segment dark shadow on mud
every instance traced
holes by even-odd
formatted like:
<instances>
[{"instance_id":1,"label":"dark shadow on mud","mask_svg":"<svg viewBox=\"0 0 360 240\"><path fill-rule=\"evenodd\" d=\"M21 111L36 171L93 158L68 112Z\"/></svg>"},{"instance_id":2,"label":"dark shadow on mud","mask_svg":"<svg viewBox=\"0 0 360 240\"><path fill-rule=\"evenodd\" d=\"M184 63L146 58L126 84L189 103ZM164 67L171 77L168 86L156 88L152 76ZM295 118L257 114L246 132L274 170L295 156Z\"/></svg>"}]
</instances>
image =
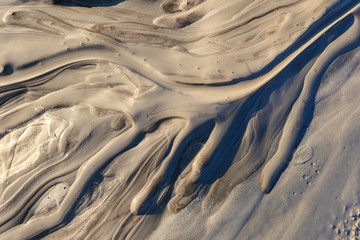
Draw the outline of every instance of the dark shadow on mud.
<instances>
[{"instance_id":1,"label":"dark shadow on mud","mask_svg":"<svg viewBox=\"0 0 360 240\"><path fill-rule=\"evenodd\" d=\"M53 0L53 2L55 5L74 6L96 7L107 7L116 5L126 0Z\"/></svg>"},{"instance_id":2,"label":"dark shadow on mud","mask_svg":"<svg viewBox=\"0 0 360 240\"><path fill-rule=\"evenodd\" d=\"M19 3L25 4L26 3L38 3L51 4L65 6L72 6L91 7L107 7L114 6L122 2L127 1L125 0L19 0Z\"/></svg>"}]
</instances>

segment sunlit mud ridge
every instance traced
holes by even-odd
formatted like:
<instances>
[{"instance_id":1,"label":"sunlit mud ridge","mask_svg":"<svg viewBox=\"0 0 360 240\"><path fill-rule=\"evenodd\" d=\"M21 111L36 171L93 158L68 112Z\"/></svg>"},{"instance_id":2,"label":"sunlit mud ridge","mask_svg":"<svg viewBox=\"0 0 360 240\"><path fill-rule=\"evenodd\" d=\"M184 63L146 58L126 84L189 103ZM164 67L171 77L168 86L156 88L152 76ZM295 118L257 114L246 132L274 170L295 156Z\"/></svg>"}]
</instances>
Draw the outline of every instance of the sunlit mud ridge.
<instances>
[{"instance_id":1,"label":"sunlit mud ridge","mask_svg":"<svg viewBox=\"0 0 360 240\"><path fill-rule=\"evenodd\" d=\"M160 214L166 206L171 212L179 212L201 193L204 197L202 204L204 213L212 214L235 186L247 179L257 171L261 171L261 188L264 193L270 192L287 166L298 143L311 120L315 95L323 74L331 63L340 55L358 46L360 42L359 7L358 1L330 0L232 0L220 2L216 0L192 1L169 0L158 3L158 14L126 8L121 4L90 8L75 6L65 6L31 2L27 4L1 7L2 20L0 27L0 157L0 239L25 239L36 237L55 239L123 239L127 237L144 237L157 223L149 214Z\"/></svg>"}]
</instances>

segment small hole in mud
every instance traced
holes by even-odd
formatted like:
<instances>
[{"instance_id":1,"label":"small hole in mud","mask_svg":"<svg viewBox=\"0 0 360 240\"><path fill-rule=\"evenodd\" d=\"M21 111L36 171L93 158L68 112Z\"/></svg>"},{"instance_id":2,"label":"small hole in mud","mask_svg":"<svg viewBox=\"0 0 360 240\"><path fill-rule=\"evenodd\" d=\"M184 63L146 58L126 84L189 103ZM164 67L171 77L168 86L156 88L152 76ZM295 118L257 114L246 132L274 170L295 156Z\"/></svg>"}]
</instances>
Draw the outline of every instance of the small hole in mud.
<instances>
[{"instance_id":1,"label":"small hole in mud","mask_svg":"<svg viewBox=\"0 0 360 240\"><path fill-rule=\"evenodd\" d=\"M0 75L11 75L14 71L12 65L8 63L9 64L5 64L3 67L3 69Z\"/></svg>"}]
</instances>

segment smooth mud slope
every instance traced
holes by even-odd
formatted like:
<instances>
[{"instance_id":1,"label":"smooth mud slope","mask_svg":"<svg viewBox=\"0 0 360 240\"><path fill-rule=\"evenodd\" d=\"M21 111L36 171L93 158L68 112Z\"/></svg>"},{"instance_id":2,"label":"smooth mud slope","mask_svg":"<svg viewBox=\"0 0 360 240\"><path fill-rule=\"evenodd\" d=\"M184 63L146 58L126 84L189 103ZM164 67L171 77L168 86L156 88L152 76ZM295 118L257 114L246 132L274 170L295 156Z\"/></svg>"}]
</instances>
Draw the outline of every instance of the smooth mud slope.
<instances>
[{"instance_id":1,"label":"smooth mud slope","mask_svg":"<svg viewBox=\"0 0 360 240\"><path fill-rule=\"evenodd\" d=\"M265 193L270 193L291 159L293 153L312 119L315 96L324 73L335 59L360 45L359 4L357 0L234 0L101 1L8 1L1 6L0 44L0 239L122 239L126 238L141 239L156 228L159 218L166 208L175 213L180 211L199 195L203 196L202 211L211 216L227 197L233 188L261 170L260 188Z\"/></svg>"}]
</instances>

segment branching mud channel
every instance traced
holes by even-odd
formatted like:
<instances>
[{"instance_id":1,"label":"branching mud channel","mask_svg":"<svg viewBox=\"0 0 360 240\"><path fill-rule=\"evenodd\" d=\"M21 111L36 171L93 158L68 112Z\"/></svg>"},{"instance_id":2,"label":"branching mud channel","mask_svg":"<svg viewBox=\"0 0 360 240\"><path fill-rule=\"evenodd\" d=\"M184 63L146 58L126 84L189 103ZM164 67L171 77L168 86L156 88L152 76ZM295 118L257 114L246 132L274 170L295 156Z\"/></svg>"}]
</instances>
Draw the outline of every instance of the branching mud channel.
<instances>
[{"instance_id":1,"label":"branching mud channel","mask_svg":"<svg viewBox=\"0 0 360 240\"><path fill-rule=\"evenodd\" d=\"M313 116L315 96L324 73L333 61L360 44L359 4L357 0L205 0L201 1L181 0L154 1L140 0L116 1L17 1L7 0L1 5L0 38L0 239L143 239L157 227L161 215L165 210L176 214L201 195L202 212L210 216L214 214L234 188L260 171L260 188L264 194L270 194L288 165Z\"/></svg>"}]
</instances>

